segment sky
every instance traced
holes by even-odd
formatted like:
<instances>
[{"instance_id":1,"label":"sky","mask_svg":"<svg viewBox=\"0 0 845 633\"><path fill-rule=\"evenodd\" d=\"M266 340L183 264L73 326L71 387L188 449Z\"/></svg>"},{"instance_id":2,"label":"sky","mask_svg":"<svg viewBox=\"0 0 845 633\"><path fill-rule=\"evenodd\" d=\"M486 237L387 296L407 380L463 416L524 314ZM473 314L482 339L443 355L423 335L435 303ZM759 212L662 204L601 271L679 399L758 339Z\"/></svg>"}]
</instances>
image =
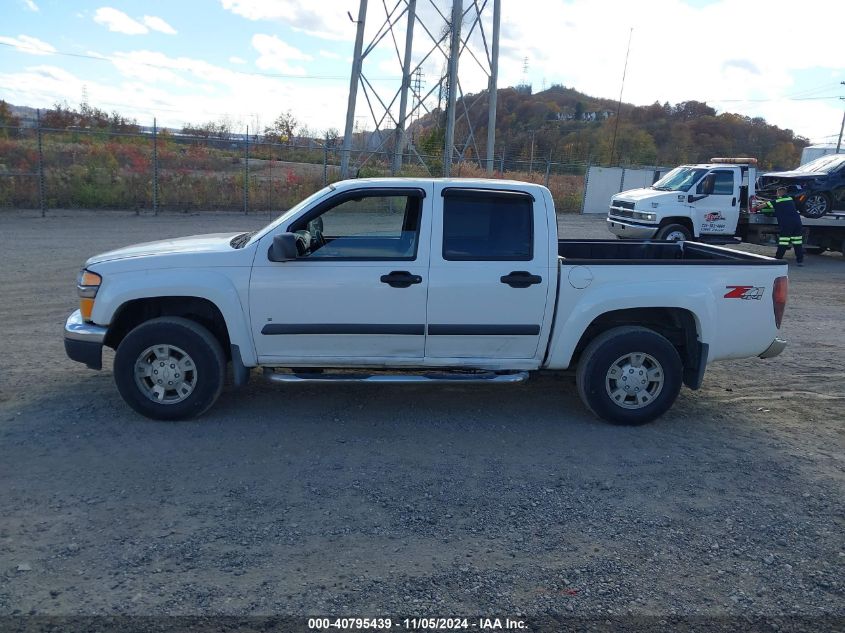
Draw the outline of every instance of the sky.
<instances>
[{"instance_id":1,"label":"sky","mask_svg":"<svg viewBox=\"0 0 845 633\"><path fill-rule=\"evenodd\" d=\"M226 119L233 127L261 131L286 110L314 134L344 127L359 0L351 0L37 0L0 0L0 100L45 109L62 100L75 107L85 98L93 106L137 119L140 124L175 127ZM845 3L840 0L608 0L501 0L502 11L498 87L530 83L535 93L556 83L596 96L616 100L642 105L691 100L705 101L718 110L760 117L816 142L835 142L843 115L845 88ZM403 15L363 59L366 92L359 89L356 110L356 129L372 130L400 87L406 21ZM493 0L463 0L469 11L462 29L472 32L458 68L462 92L471 93L486 89ZM412 68L421 63L423 94L431 90L443 73L445 57L434 45L451 10L451 0L417 0L418 24L414 31ZM407 0L369 0L364 42L366 49L376 37L390 10L398 17ZM480 28L473 28L474 6L483 6ZM437 90L424 101L425 108L437 105Z\"/></svg>"}]
</instances>

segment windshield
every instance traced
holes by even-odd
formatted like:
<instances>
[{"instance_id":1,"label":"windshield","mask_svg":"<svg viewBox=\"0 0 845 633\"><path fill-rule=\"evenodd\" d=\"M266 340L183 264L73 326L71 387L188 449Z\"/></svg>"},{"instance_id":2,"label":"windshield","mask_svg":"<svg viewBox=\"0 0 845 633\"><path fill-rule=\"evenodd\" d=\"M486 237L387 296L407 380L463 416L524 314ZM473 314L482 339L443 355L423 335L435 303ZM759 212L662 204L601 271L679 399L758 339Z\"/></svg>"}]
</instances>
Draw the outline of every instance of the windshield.
<instances>
[{"instance_id":1,"label":"windshield","mask_svg":"<svg viewBox=\"0 0 845 633\"><path fill-rule=\"evenodd\" d=\"M336 188L332 185L329 185L309 196L267 225L250 236L253 239L259 239L267 233L281 224L307 206L331 192Z\"/></svg>"},{"instance_id":2,"label":"windshield","mask_svg":"<svg viewBox=\"0 0 845 633\"><path fill-rule=\"evenodd\" d=\"M665 176L652 185L653 189L668 191L688 191L702 176L708 172L708 169L683 166L674 169Z\"/></svg>"},{"instance_id":3,"label":"windshield","mask_svg":"<svg viewBox=\"0 0 845 633\"><path fill-rule=\"evenodd\" d=\"M836 154L821 157L798 167L793 171L804 173L823 173L828 174L833 172L845 164L845 154Z\"/></svg>"}]
</instances>

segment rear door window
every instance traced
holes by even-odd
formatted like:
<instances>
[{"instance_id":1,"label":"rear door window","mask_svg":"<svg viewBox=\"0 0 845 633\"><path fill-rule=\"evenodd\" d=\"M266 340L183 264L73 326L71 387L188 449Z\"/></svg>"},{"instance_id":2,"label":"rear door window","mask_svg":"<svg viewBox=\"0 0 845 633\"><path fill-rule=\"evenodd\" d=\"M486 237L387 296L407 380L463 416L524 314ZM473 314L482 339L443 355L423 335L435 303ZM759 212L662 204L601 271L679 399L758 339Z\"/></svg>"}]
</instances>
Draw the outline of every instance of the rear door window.
<instances>
[{"instance_id":1,"label":"rear door window","mask_svg":"<svg viewBox=\"0 0 845 633\"><path fill-rule=\"evenodd\" d=\"M492 192L450 193L446 191L444 195L443 238L443 259L453 261L530 261L533 257L533 202L530 196L509 193L499 194Z\"/></svg>"}]
</instances>

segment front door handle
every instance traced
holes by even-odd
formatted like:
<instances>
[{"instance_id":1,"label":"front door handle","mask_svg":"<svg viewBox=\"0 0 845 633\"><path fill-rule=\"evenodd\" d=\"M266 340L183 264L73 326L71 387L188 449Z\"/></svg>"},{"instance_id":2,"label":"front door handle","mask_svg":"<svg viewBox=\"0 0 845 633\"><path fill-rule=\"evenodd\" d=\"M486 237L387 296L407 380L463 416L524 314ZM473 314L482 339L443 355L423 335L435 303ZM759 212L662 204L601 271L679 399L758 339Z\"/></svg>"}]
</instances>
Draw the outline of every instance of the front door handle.
<instances>
[{"instance_id":1,"label":"front door handle","mask_svg":"<svg viewBox=\"0 0 845 633\"><path fill-rule=\"evenodd\" d=\"M732 206L736 206L736 197L733 197L732 200Z\"/></svg>"},{"instance_id":2,"label":"front door handle","mask_svg":"<svg viewBox=\"0 0 845 633\"><path fill-rule=\"evenodd\" d=\"M407 271L391 271L389 274L383 275L379 278L381 282L396 288L407 288L414 284L418 284L422 282L422 277L419 275L413 275Z\"/></svg>"},{"instance_id":3,"label":"front door handle","mask_svg":"<svg viewBox=\"0 0 845 633\"><path fill-rule=\"evenodd\" d=\"M526 271L513 271L510 273L500 278L501 283L507 284L513 288L526 288L532 285L542 283L542 277L538 275L534 275Z\"/></svg>"}]
</instances>

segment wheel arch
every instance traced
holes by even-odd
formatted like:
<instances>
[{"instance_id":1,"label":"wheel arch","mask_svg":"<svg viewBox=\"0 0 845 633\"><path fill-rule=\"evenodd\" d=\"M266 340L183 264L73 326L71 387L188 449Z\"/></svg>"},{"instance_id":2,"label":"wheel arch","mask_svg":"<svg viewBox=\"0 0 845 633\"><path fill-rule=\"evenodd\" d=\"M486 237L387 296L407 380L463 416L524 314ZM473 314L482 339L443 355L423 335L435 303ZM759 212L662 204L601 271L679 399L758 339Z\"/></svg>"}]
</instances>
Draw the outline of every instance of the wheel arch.
<instances>
[{"instance_id":1,"label":"wheel arch","mask_svg":"<svg viewBox=\"0 0 845 633\"><path fill-rule=\"evenodd\" d=\"M226 321L219 307L209 299L197 296L154 296L128 300L121 304L115 311L104 340L104 344L115 349L130 331L142 323L158 317L169 316L186 318L203 326L211 332L220 344L228 359L231 354L231 341Z\"/></svg>"},{"instance_id":2,"label":"wheel arch","mask_svg":"<svg viewBox=\"0 0 845 633\"><path fill-rule=\"evenodd\" d=\"M691 235L695 237L696 235L694 224L691 218L683 216L671 216L673 217L668 217L661 220L658 226L658 231L666 226L673 224L678 224L683 226L689 230Z\"/></svg>"},{"instance_id":3,"label":"wheel arch","mask_svg":"<svg viewBox=\"0 0 845 633\"><path fill-rule=\"evenodd\" d=\"M701 342L701 335L698 318L690 309L676 307L643 307L612 310L601 314L594 318L584 330L574 349L571 364L577 364L584 350L595 338L612 329L627 326L638 326L652 330L665 337L678 351L684 371L683 383L695 390L700 386L707 360L708 345Z\"/></svg>"}]
</instances>

